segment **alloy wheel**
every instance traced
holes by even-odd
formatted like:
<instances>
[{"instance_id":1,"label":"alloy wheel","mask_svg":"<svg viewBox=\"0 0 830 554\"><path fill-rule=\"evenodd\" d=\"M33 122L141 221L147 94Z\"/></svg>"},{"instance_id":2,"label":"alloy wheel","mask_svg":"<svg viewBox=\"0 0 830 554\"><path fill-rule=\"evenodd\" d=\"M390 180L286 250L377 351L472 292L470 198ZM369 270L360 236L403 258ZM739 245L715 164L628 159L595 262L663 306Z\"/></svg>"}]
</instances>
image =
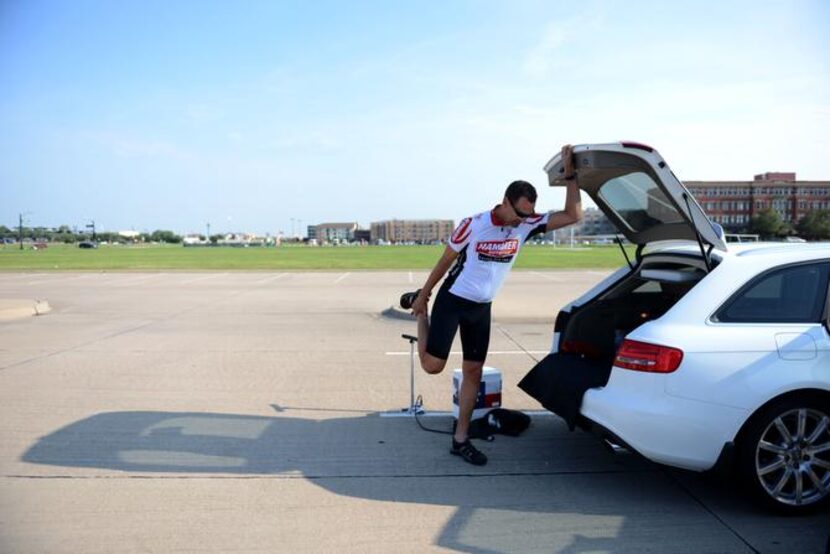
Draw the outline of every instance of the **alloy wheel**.
<instances>
[{"instance_id":1,"label":"alloy wheel","mask_svg":"<svg viewBox=\"0 0 830 554\"><path fill-rule=\"evenodd\" d=\"M782 413L773 419L762 433L756 449L755 458L756 475L767 494L776 501L789 506L807 506L820 501L830 494L830 416L817 409L797 408Z\"/></svg>"}]
</instances>

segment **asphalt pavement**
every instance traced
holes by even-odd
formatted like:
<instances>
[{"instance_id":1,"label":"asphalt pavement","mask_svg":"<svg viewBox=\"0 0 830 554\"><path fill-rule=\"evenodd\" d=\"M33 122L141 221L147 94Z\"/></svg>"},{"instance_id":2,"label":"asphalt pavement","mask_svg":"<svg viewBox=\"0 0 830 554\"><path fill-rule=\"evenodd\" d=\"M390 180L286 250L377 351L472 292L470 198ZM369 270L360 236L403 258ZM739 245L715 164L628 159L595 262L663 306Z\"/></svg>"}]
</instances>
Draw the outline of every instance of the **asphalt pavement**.
<instances>
[{"instance_id":1,"label":"asphalt pavement","mask_svg":"<svg viewBox=\"0 0 830 554\"><path fill-rule=\"evenodd\" d=\"M390 417L410 404L409 345L399 335L415 332L414 322L392 308L401 292L419 287L426 272L246 272L0 273L0 552L416 552L825 552L830 531L830 513L788 519L765 513L749 503L729 480L664 468L629 454L613 454L590 435L572 431L515 386L549 347L556 310L608 274L604 271L514 271L495 303L489 365L502 370L504 406L533 412L533 424L522 436L477 443L491 460L485 467L473 467L448 454L449 436L422 431L411 417ZM416 374L416 388L428 412L423 425L449 431L453 367L461 366L457 342L447 370L439 376Z\"/></svg>"}]
</instances>

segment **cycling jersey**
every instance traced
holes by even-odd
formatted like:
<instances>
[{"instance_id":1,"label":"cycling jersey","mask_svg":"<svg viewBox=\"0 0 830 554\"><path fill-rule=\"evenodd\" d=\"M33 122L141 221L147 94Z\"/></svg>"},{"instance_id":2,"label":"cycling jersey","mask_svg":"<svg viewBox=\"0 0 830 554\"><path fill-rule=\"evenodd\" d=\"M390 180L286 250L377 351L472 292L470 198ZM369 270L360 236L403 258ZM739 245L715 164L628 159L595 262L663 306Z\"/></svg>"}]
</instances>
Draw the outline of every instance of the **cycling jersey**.
<instances>
[{"instance_id":1,"label":"cycling jersey","mask_svg":"<svg viewBox=\"0 0 830 554\"><path fill-rule=\"evenodd\" d=\"M443 286L456 296L478 303L491 302L503 283L523 243L532 236L544 233L549 217L548 213L535 215L526 219L515 228L499 220L493 211L487 211L462 220L454 231L448 243L449 247L460 253Z\"/></svg>"}]
</instances>

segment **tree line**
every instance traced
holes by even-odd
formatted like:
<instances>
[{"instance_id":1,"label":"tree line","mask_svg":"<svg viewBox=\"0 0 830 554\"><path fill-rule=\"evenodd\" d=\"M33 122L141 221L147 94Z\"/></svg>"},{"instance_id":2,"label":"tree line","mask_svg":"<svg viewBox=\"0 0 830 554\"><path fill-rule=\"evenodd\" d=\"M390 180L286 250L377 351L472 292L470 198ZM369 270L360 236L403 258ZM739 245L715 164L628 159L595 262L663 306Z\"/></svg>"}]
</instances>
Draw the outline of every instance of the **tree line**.
<instances>
[{"instance_id":1,"label":"tree line","mask_svg":"<svg viewBox=\"0 0 830 554\"><path fill-rule=\"evenodd\" d=\"M784 221L776 211L770 208L766 208L759 211L752 217L746 229L746 233L758 234L763 239L770 239L796 235L807 240L830 240L830 210L814 210L809 212L793 226L791 223Z\"/></svg>"},{"instance_id":2,"label":"tree line","mask_svg":"<svg viewBox=\"0 0 830 554\"><path fill-rule=\"evenodd\" d=\"M10 228L0 224L0 241L7 242L27 241L42 242L59 242L69 244L87 241L93 241L115 243L150 242L178 244L184 239L170 230L159 230L141 233L135 237L128 238L112 232L99 232L93 233L89 231L80 231L71 228L67 225L62 225L57 228L35 227L18 227Z\"/></svg>"},{"instance_id":3,"label":"tree line","mask_svg":"<svg viewBox=\"0 0 830 554\"><path fill-rule=\"evenodd\" d=\"M183 237L169 230L159 230L141 233L135 237L128 238L112 232L99 232L94 234L89 231L80 231L67 225L62 225L56 228L36 227L18 227L10 228L0 224L0 241L5 242L29 241L58 242L70 244L93 240L100 242L119 243L146 242L177 244L182 243ZM741 229L730 228L730 231L758 234L763 239L773 239L796 235L808 240L830 240L830 210L815 210L808 212L795 226L783 220L775 210L767 208L756 213L745 228ZM209 240L214 244L223 237L222 235L212 235ZM204 235L199 238L204 241Z\"/></svg>"}]
</instances>

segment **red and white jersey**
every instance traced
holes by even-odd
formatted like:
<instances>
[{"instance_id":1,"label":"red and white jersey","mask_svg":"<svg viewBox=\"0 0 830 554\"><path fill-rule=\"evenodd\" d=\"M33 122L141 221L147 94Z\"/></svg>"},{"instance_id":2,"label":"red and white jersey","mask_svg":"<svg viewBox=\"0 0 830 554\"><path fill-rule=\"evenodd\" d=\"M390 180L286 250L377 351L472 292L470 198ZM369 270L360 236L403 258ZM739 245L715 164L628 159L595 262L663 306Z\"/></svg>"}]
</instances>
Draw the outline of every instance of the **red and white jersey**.
<instances>
[{"instance_id":1,"label":"red and white jersey","mask_svg":"<svg viewBox=\"0 0 830 554\"><path fill-rule=\"evenodd\" d=\"M545 232L549 214L539 214L526 219L516 227L505 224L497 219L494 211L487 211L462 220L454 231L447 245L460 254L450 272L443 286L448 288L451 293L465 299L480 303L492 301L508 274L523 243L529 238L537 234Z\"/></svg>"}]
</instances>

